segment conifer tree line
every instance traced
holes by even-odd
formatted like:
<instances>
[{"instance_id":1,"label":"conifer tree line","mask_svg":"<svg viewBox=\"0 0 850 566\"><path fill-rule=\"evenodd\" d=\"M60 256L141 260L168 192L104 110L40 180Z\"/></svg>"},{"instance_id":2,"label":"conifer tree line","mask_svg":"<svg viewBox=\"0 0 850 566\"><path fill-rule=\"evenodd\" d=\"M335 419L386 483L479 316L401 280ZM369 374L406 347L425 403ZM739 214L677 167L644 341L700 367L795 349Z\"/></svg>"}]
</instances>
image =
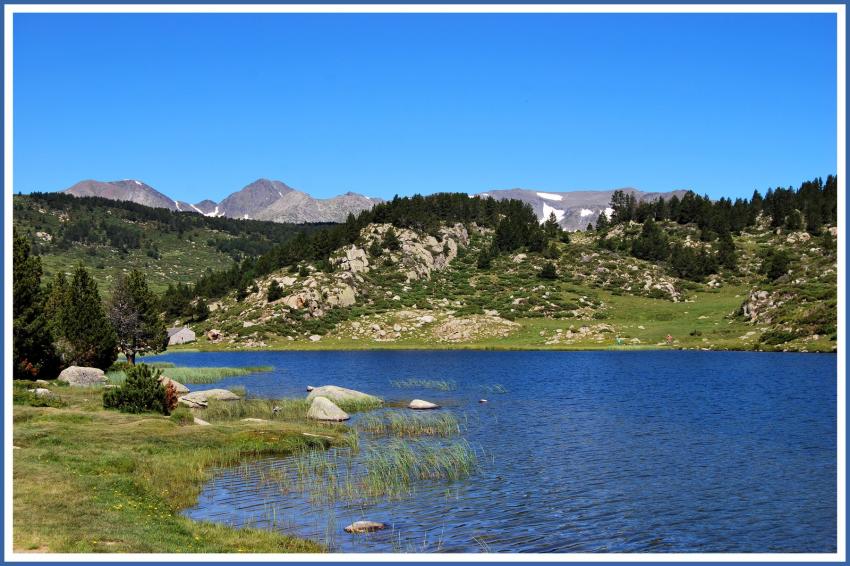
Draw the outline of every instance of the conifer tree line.
<instances>
[{"instance_id":1,"label":"conifer tree line","mask_svg":"<svg viewBox=\"0 0 850 566\"><path fill-rule=\"evenodd\" d=\"M813 235L818 235L825 224L835 225L837 218L837 178L830 174L825 182L820 178L803 182L799 188L769 188L764 196L756 189L750 199L737 198L734 202L729 198L721 198L715 202L706 196L700 196L689 190L680 200L676 195L668 200L662 199L637 203L634 194L618 191L613 193L610 205L613 211L610 218L601 215L596 230L603 230L611 226L633 221L643 223L650 219L656 221L671 221L681 224L696 224L703 232L705 241L713 240L728 232L738 233L745 228L753 226L760 214L770 219L770 227L794 230L806 230Z\"/></svg>"},{"instance_id":2,"label":"conifer tree line","mask_svg":"<svg viewBox=\"0 0 850 566\"><path fill-rule=\"evenodd\" d=\"M31 241L34 253L44 253L53 248L67 250L76 245L108 245L122 252L148 248L150 256L156 258L156 240L150 237L149 231L134 225L138 223L152 224L156 232L175 233L179 236L201 229L214 230L223 234L206 241L208 245L238 260L248 256L256 256L267 252L277 243L299 233L312 233L332 224L326 223L293 224L206 216L194 211L172 211L167 209L150 207L127 201L119 201L98 197L78 197L63 193L45 193L35 192L24 197L38 205L34 207L21 200L14 201L14 216L37 230L48 230L45 214L57 214L66 216L68 220L52 230L52 243L36 239Z\"/></svg>"},{"instance_id":3,"label":"conifer tree line","mask_svg":"<svg viewBox=\"0 0 850 566\"><path fill-rule=\"evenodd\" d=\"M721 198L717 202L688 191L681 199L675 196L668 201L661 199L654 201L637 203L633 194L615 190L610 203L613 211L610 219L604 214L600 216L595 229L600 235L599 246L626 252L637 258L658 263L666 262L677 277L697 281L718 272L721 268L734 271L737 266L737 255L732 235L755 225L760 217L766 220L771 229L804 230L815 236L820 235L825 224L835 225L837 220L837 178L829 175L825 183L819 178L802 183L798 189L790 188L769 189L763 197L757 189L750 200ZM663 226L664 222L674 222L682 225L693 224L700 228L700 241L711 242L714 249L690 247L678 242L672 243ZM603 237L610 227L631 222L643 223L639 235L631 240ZM785 272L790 260L786 254L769 254L764 259L769 267L763 273L770 281Z\"/></svg>"},{"instance_id":4,"label":"conifer tree line","mask_svg":"<svg viewBox=\"0 0 850 566\"><path fill-rule=\"evenodd\" d=\"M165 350L167 335L158 297L149 289L143 273L135 269L118 277L113 285L109 302L103 301L95 281L83 266L78 266L68 278L63 272L44 283L40 257L32 253L28 238L15 232L13 238L13 374L16 379L56 378L62 369L74 365L106 369L114 363L121 351L132 365L137 354L153 353Z\"/></svg>"}]
</instances>

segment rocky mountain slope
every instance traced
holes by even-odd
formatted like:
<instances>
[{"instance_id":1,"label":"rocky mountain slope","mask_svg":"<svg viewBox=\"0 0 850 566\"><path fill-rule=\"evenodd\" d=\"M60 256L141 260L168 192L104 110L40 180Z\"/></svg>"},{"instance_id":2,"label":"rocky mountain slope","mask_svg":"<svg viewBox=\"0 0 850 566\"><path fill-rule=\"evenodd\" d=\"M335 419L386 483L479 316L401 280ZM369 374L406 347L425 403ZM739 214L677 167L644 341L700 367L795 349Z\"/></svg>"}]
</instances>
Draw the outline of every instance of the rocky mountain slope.
<instances>
[{"instance_id":1,"label":"rocky mountain slope","mask_svg":"<svg viewBox=\"0 0 850 566\"><path fill-rule=\"evenodd\" d=\"M516 199L530 204L542 223L549 218L550 214L554 213L562 229L570 231L583 230L590 224L595 226L601 212L605 211L609 219L613 210L609 207L614 190L578 191L562 192L540 192L532 190L515 188L517 189L493 190L475 195L482 197L488 196L498 200ZM661 198L668 200L675 196L681 199L687 191L681 190L666 192L646 192L631 188L622 188L623 193L634 195L637 202L651 202Z\"/></svg>"},{"instance_id":2,"label":"rocky mountain slope","mask_svg":"<svg viewBox=\"0 0 850 566\"><path fill-rule=\"evenodd\" d=\"M260 179L233 193L218 203L208 199L193 204L173 199L141 181L128 179L119 181L104 182L92 180L81 181L62 192L79 197L100 197L112 200L128 201L147 206L182 212L196 212L206 216L261 220L288 223L343 222L349 214L369 209L381 200L350 192L328 199L316 199L305 193L294 189L280 181Z\"/></svg>"},{"instance_id":3,"label":"rocky mountain slope","mask_svg":"<svg viewBox=\"0 0 850 566\"><path fill-rule=\"evenodd\" d=\"M489 268L479 267L476 259L493 242L493 230L465 224L444 225L434 234L395 228L399 244L391 249L385 245L390 224L371 224L362 229L355 243L332 252L329 267L307 262L260 277L242 300L232 293L212 303L210 319L196 326L203 347L248 348L312 348L429 347L560 348L629 348L662 347L705 349L748 349L804 351L832 351L835 347L835 228L816 238L804 232L777 233L763 223L735 237L739 268L725 269L701 282L679 279L662 266L610 249L610 240L629 241L640 234L641 224L629 223L604 234L579 232L557 245L557 257L528 251L497 257ZM765 249L788 251L792 256L787 273L772 281L760 275ZM715 254L717 244L699 241L696 226L665 224L672 239ZM556 267L555 278L541 277L545 265L552 260ZM279 297L269 294L272 286L280 288Z\"/></svg>"}]
</instances>

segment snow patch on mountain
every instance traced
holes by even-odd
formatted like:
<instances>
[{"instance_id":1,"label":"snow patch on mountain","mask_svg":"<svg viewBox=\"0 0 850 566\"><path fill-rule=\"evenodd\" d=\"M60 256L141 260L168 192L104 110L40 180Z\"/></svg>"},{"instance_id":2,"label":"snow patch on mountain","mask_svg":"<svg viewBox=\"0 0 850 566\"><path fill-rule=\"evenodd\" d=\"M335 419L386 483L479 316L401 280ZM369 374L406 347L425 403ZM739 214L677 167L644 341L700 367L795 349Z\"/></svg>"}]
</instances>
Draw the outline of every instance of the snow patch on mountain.
<instances>
[{"instance_id":1,"label":"snow patch on mountain","mask_svg":"<svg viewBox=\"0 0 850 566\"><path fill-rule=\"evenodd\" d=\"M541 198L549 200L562 201L564 196L555 194L542 192L538 192L535 194Z\"/></svg>"},{"instance_id":2,"label":"snow patch on mountain","mask_svg":"<svg viewBox=\"0 0 850 566\"><path fill-rule=\"evenodd\" d=\"M564 218L565 212L564 210L558 209L550 206L545 203L543 205L543 223L547 220L552 213L554 213L557 221L560 222Z\"/></svg>"}]
</instances>

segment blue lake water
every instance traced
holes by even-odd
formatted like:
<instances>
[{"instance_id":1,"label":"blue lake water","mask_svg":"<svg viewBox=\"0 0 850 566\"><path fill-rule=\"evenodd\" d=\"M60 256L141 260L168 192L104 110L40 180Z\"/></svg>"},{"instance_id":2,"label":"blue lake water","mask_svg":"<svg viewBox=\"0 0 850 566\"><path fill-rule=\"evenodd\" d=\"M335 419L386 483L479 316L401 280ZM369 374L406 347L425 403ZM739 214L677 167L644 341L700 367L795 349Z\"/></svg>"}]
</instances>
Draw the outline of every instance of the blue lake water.
<instances>
[{"instance_id":1,"label":"blue lake water","mask_svg":"<svg viewBox=\"0 0 850 566\"><path fill-rule=\"evenodd\" d=\"M480 471L461 481L421 481L408 498L354 505L314 505L305 496L277 491L259 479L284 460L263 460L238 469L220 470L186 514L195 519L270 528L324 542L341 552L834 552L836 548L836 356L827 355L727 352L524 352L412 351L404 352L255 352L170 354L154 358L188 366L272 365L274 372L226 379L216 384L191 387L197 389L242 385L253 397L304 397L306 385L334 384L376 394L388 401L406 402L415 397L439 403L465 423L463 435L479 454ZM455 391L396 388L390 382L408 378L452 380L458 384ZM360 537L343 533L342 527L360 518L385 522L392 528ZM360 414L348 422L356 427Z\"/></svg>"}]
</instances>

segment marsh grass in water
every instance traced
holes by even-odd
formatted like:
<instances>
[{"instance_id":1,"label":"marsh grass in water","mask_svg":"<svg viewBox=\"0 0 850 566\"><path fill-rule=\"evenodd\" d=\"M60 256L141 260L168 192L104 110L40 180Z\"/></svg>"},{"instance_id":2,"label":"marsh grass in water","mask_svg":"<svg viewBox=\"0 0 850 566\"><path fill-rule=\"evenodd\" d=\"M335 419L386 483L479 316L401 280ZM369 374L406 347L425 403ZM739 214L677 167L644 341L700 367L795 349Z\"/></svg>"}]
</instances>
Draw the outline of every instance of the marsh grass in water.
<instances>
[{"instance_id":1,"label":"marsh grass in water","mask_svg":"<svg viewBox=\"0 0 850 566\"><path fill-rule=\"evenodd\" d=\"M457 388L457 383L453 380L438 380L410 378L411 379L397 380L393 380L390 382L393 387L404 389L415 388L432 389L442 391L455 391Z\"/></svg>"},{"instance_id":2,"label":"marsh grass in water","mask_svg":"<svg viewBox=\"0 0 850 566\"><path fill-rule=\"evenodd\" d=\"M444 412L438 414L434 413L412 414L402 411L389 411L379 415L371 415L362 419L357 425L360 430L377 435L390 435L400 437L434 436L447 437L460 433L460 425L456 417L450 413Z\"/></svg>"},{"instance_id":3,"label":"marsh grass in water","mask_svg":"<svg viewBox=\"0 0 850 566\"><path fill-rule=\"evenodd\" d=\"M455 481L472 475L478 468L478 460L475 452L465 440L449 442L393 440L369 446L364 451L354 436L347 438L349 446L320 452L308 451L289 459L278 461L271 469L259 470L256 466L246 465L242 467L243 479L257 481L259 486L273 486L285 495L299 494L307 498L311 505L324 506L342 501L353 504L365 504L378 499L400 499L414 493L416 481Z\"/></svg>"},{"instance_id":4,"label":"marsh grass in water","mask_svg":"<svg viewBox=\"0 0 850 566\"><path fill-rule=\"evenodd\" d=\"M176 367L169 362L154 362L150 365L163 369L164 375L182 384L206 384L215 383L225 378L264 372L268 372L274 369L270 366L226 367ZM111 370L105 374L112 384L121 385L127 377L122 370Z\"/></svg>"}]
</instances>

